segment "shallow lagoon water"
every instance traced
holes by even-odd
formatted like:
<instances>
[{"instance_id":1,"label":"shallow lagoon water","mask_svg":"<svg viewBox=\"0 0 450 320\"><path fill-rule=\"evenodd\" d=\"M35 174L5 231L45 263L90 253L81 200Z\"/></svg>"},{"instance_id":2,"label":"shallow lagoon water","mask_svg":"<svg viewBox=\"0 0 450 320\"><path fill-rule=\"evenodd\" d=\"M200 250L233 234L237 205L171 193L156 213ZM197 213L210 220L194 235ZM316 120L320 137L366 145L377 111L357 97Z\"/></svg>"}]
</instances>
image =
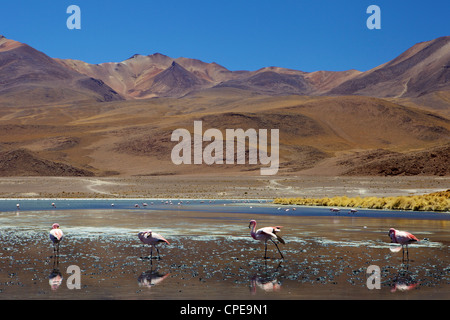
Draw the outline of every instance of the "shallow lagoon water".
<instances>
[{"instance_id":1,"label":"shallow lagoon water","mask_svg":"<svg viewBox=\"0 0 450 320\"><path fill-rule=\"evenodd\" d=\"M360 210L355 214L348 214L345 208L338 214L331 213L328 208L277 206L255 200L245 204L234 200L158 200L154 199L98 200L13 200L0 200L0 299L246 299L450 299L450 290L449 215L444 213L421 213ZM250 238L248 226L250 219L257 219L258 227L280 224L286 245L279 245L285 257L282 261L274 245L268 243L268 260L263 259L264 245ZM410 246L408 261L402 261L402 252L391 252L387 233L390 227L407 230L426 240ZM165 236L171 244L160 246L161 260L146 260L151 248L142 245L137 236L137 231L151 229ZM53 222L58 222L66 235L58 256L54 255L48 232ZM381 289L369 290L366 285L369 265L378 265L381 271ZM71 274L66 271L73 264L81 269L81 289L68 289L67 283ZM16 203L20 203L20 210L16 210ZM53 201L57 208L50 206Z\"/></svg>"}]
</instances>

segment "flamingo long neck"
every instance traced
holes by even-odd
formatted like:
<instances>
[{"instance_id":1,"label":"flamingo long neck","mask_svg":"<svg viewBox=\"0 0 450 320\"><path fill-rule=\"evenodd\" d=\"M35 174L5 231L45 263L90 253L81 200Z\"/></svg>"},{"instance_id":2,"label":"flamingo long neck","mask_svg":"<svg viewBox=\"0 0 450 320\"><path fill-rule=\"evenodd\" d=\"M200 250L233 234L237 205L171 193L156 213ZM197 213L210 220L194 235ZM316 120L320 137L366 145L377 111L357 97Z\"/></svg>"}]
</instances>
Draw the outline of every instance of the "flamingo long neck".
<instances>
[{"instance_id":1,"label":"flamingo long neck","mask_svg":"<svg viewBox=\"0 0 450 320\"><path fill-rule=\"evenodd\" d=\"M256 239L256 232L255 234L256 226L256 222L254 222L253 224L252 222L251 233L252 238Z\"/></svg>"}]
</instances>

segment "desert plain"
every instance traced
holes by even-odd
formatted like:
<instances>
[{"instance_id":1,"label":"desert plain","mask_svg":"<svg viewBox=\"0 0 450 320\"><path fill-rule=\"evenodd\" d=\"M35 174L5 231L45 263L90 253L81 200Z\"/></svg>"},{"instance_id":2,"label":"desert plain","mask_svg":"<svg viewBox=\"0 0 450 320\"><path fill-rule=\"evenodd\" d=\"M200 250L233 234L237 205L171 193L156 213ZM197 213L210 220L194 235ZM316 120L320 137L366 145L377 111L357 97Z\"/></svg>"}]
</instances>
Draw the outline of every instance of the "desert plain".
<instances>
[{"instance_id":1,"label":"desert plain","mask_svg":"<svg viewBox=\"0 0 450 320\"><path fill-rule=\"evenodd\" d=\"M315 198L339 196L357 197L376 196L374 197L395 196L420 195L448 189L450 185L450 177L415 176L385 177L370 176L365 177L315 176L289 176L283 177L223 175L217 176L185 175L187 176L117 177L3 177L0 181L0 198L135 198L190 199L261 199L272 200L278 197L310 197Z\"/></svg>"}]
</instances>

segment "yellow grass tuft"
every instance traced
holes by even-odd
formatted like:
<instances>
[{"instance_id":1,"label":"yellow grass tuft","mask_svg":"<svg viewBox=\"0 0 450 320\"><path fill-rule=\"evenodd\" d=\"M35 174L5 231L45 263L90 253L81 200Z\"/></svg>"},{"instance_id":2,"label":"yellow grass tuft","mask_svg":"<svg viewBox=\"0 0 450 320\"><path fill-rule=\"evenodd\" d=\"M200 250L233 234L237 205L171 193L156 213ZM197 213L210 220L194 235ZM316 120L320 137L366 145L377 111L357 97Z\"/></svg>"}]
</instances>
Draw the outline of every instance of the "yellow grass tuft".
<instances>
[{"instance_id":1,"label":"yellow grass tuft","mask_svg":"<svg viewBox=\"0 0 450 320\"><path fill-rule=\"evenodd\" d=\"M422 195L387 197L356 197L350 198L346 196L338 196L331 198L326 197L324 198L278 198L274 200L274 204L291 205L329 206L338 207L368 208L373 209L407 210L420 211L450 211L450 188L449 190Z\"/></svg>"}]
</instances>

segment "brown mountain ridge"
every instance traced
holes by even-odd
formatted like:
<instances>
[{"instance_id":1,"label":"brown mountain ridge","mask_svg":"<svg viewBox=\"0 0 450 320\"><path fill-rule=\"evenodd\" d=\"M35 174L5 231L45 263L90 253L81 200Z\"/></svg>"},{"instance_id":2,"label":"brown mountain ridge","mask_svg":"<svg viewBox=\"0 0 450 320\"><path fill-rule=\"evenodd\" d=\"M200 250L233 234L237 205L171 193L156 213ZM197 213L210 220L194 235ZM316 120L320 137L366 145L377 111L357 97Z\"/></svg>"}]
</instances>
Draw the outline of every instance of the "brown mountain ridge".
<instances>
[{"instance_id":1,"label":"brown mountain ridge","mask_svg":"<svg viewBox=\"0 0 450 320\"><path fill-rule=\"evenodd\" d=\"M127 98L145 98L157 96L180 97L188 92L215 87L231 87L263 94L278 95L294 94L309 95L343 95L354 94L381 97L416 97L436 91L450 90L450 35L415 45L396 58L382 65L365 72L351 70L338 72L324 71L308 72L275 67L269 67L254 71L231 71L215 63L206 63L195 59L181 58L173 59L158 53L149 56L135 55L121 63L108 63L93 66L80 61L68 60L56 60L61 64L83 74L103 81ZM158 84L161 72L165 78L174 72L173 62L185 70L172 77L170 83ZM185 89L176 88L179 85Z\"/></svg>"},{"instance_id":2,"label":"brown mountain ridge","mask_svg":"<svg viewBox=\"0 0 450 320\"><path fill-rule=\"evenodd\" d=\"M253 71L231 71L220 65L187 58L172 58L158 53L146 56L137 54L122 62L93 65L78 60L54 59L24 44L0 36L0 175L51 175L70 176L207 174L259 174L259 165L173 165L169 155L176 142L171 141L171 134L177 127L192 130L195 119L203 121L203 129L216 128L223 131L228 128L280 129L280 175L449 175L450 107L449 65L450 61L450 37L443 37L415 45L393 60L366 72L352 70L337 72L324 71L306 72L276 67L268 67Z\"/></svg>"}]
</instances>

